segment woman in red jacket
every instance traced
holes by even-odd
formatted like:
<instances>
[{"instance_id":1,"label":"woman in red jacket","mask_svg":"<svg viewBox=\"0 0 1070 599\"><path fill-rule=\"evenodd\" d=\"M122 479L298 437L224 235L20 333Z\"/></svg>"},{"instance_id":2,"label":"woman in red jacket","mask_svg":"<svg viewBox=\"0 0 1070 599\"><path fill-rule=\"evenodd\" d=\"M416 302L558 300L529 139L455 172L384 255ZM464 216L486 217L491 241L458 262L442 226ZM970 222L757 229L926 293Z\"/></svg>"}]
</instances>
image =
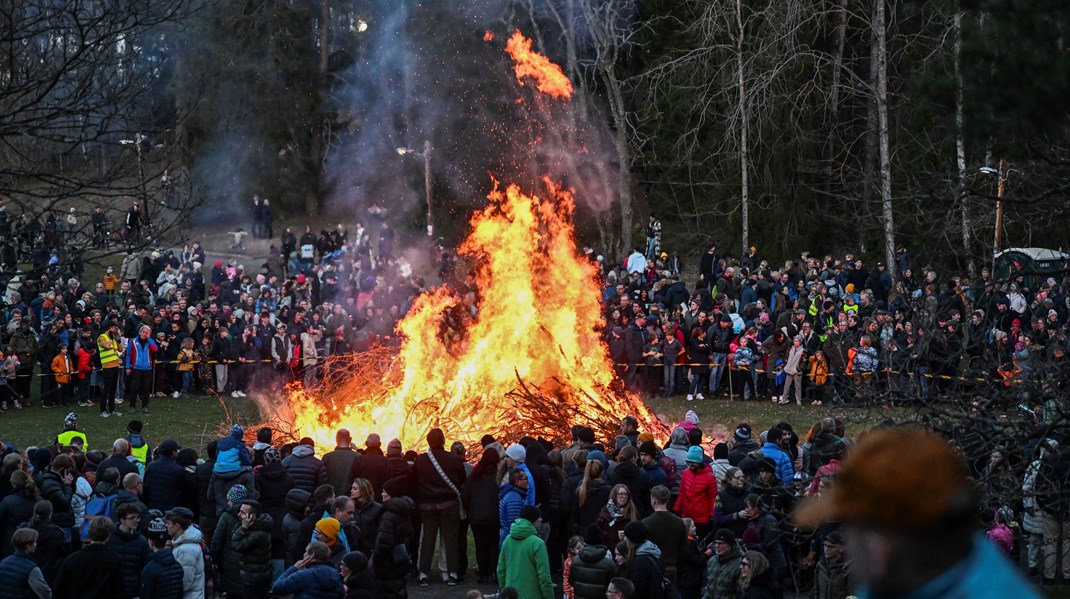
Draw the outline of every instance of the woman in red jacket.
<instances>
[{"instance_id":1,"label":"woman in red jacket","mask_svg":"<svg viewBox=\"0 0 1070 599\"><path fill-rule=\"evenodd\" d=\"M713 531L711 523L717 491L716 479L711 468L706 462L706 457L701 447L697 446L690 446L686 459L688 467L682 474L679 496L674 507L681 518L691 518L694 522L700 539L704 539Z\"/></svg>"}]
</instances>

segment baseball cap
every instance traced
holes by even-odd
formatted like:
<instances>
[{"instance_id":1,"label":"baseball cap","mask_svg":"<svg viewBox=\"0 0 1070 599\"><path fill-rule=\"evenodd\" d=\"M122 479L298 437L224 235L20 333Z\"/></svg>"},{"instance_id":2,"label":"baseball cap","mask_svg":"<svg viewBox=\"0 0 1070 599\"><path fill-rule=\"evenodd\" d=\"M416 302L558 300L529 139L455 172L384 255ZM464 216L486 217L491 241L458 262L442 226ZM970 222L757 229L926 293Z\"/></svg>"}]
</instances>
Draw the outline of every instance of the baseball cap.
<instances>
[{"instance_id":1,"label":"baseball cap","mask_svg":"<svg viewBox=\"0 0 1070 599\"><path fill-rule=\"evenodd\" d=\"M966 465L945 440L930 432L918 429L889 429L868 434L845 460L829 495L802 504L794 518L798 525L813 527L828 521L857 523L892 532L916 533L941 527L958 519L971 517L974 512L975 498Z\"/></svg>"}]
</instances>

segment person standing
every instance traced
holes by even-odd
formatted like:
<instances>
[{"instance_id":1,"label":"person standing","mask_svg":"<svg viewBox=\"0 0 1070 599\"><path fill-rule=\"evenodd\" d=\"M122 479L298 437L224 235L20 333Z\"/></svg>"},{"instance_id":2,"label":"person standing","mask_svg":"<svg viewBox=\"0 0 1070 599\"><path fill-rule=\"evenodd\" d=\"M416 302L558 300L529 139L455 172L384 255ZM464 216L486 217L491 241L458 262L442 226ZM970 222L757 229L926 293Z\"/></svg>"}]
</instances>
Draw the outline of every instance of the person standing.
<instances>
[{"instance_id":1,"label":"person standing","mask_svg":"<svg viewBox=\"0 0 1070 599\"><path fill-rule=\"evenodd\" d=\"M711 468L706 462L704 453L700 446L691 446L688 451L686 460L687 466L681 477L680 492L674 507L675 511L683 517L692 519L697 529L699 538L705 538L711 531L711 523L717 491L717 483Z\"/></svg>"},{"instance_id":2,"label":"person standing","mask_svg":"<svg viewBox=\"0 0 1070 599\"><path fill-rule=\"evenodd\" d=\"M201 546L203 538L201 532L197 527L191 526L193 518L193 512L183 506L173 509L165 514L165 526L172 540L173 556L182 568L183 572L182 586L183 592L182 599L204 599L206 582L203 551Z\"/></svg>"},{"instance_id":3,"label":"person standing","mask_svg":"<svg viewBox=\"0 0 1070 599\"><path fill-rule=\"evenodd\" d=\"M441 543L445 549L447 564L449 570L447 584L454 587L459 581L458 537L460 521L464 516L460 490L464 483L466 475L463 461L445 449L445 436L441 429L435 427L427 434L428 451L418 456L414 463L414 477L418 508L422 525L422 537L420 547L418 585L429 586L428 575L435 552L436 537L441 536Z\"/></svg>"},{"instance_id":4,"label":"person standing","mask_svg":"<svg viewBox=\"0 0 1070 599\"><path fill-rule=\"evenodd\" d=\"M406 576L411 566L408 545L414 541L413 534L412 517L415 512L415 503L405 494L408 487L407 477L399 476L388 480L384 483L382 493L383 505L372 557L372 569L379 586L380 598L385 599L401 599L407 597L406 584Z\"/></svg>"},{"instance_id":5,"label":"person standing","mask_svg":"<svg viewBox=\"0 0 1070 599\"><path fill-rule=\"evenodd\" d=\"M125 599L130 599L138 596L141 588L140 574L148 563L150 551L148 542L139 531L141 515L139 508L135 504L127 503L119 507L117 514L119 525L106 543L107 548L113 551L120 557L123 582L121 589L116 595Z\"/></svg>"},{"instance_id":6,"label":"person standing","mask_svg":"<svg viewBox=\"0 0 1070 599\"><path fill-rule=\"evenodd\" d=\"M156 343L151 337L152 331L151 327L147 325L141 325L138 330L138 335L128 342L125 362L128 379L127 390L130 401L130 411L136 413L139 398L142 403L142 411L148 415L149 398L152 390L155 355L159 348Z\"/></svg>"},{"instance_id":7,"label":"person standing","mask_svg":"<svg viewBox=\"0 0 1070 599\"><path fill-rule=\"evenodd\" d=\"M537 531L541 521L541 512L537 506L524 506L520 516L512 525L501 550L496 573L500 588L511 587L517 589L519 596L527 598L554 599L554 587L551 580L548 556L544 541L540 538Z\"/></svg>"},{"instance_id":8,"label":"person standing","mask_svg":"<svg viewBox=\"0 0 1070 599\"><path fill-rule=\"evenodd\" d=\"M255 501L247 500L242 502L238 513L240 525L234 529L231 540L234 550L238 553L245 599L267 599L272 580L271 547L271 534L274 524L270 515L262 513L260 504Z\"/></svg>"},{"instance_id":9,"label":"person standing","mask_svg":"<svg viewBox=\"0 0 1070 599\"><path fill-rule=\"evenodd\" d=\"M184 573L182 567L175 559L172 550L168 545L168 536L165 521L158 518L148 523L148 534L147 538L150 550L149 562L141 572L141 584L139 597L157 599L183 599L183 581Z\"/></svg>"},{"instance_id":10,"label":"person standing","mask_svg":"<svg viewBox=\"0 0 1070 599\"><path fill-rule=\"evenodd\" d=\"M94 518L90 524L88 532L90 543L68 557L61 568L56 583L53 596L57 599L113 599L121 595L124 585L122 560L118 554L105 545L115 531L115 525L110 518Z\"/></svg>"},{"instance_id":11,"label":"person standing","mask_svg":"<svg viewBox=\"0 0 1070 599\"><path fill-rule=\"evenodd\" d=\"M701 599L734 599L738 598L741 571L742 553L737 544L736 538L732 531L726 528L715 531L712 545L714 554L708 562L706 568L706 586Z\"/></svg>"},{"instance_id":12,"label":"person standing","mask_svg":"<svg viewBox=\"0 0 1070 599\"><path fill-rule=\"evenodd\" d=\"M61 406L62 407L67 407L73 394L72 391L72 375L74 371L68 345L63 344L59 346L59 352L54 356L50 365L50 369L53 374L56 387L53 397L51 407Z\"/></svg>"},{"instance_id":13,"label":"person standing","mask_svg":"<svg viewBox=\"0 0 1070 599\"><path fill-rule=\"evenodd\" d=\"M0 561L0 588L12 597L21 597L43 599L49 599L53 596L52 591L45 579L41 569L32 557L38 541L38 532L30 528L19 528L10 538L16 552Z\"/></svg>"},{"instance_id":14,"label":"person standing","mask_svg":"<svg viewBox=\"0 0 1070 599\"><path fill-rule=\"evenodd\" d=\"M682 519L671 512L668 505L671 499L671 494L668 488L663 485L658 485L650 491L650 504L653 510L652 514L641 521L649 530L649 539L660 549L662 562L665 569L666 576L675 584L677 568L682 562L688 549L688 530Z\"/></svg>"}]
</instances>

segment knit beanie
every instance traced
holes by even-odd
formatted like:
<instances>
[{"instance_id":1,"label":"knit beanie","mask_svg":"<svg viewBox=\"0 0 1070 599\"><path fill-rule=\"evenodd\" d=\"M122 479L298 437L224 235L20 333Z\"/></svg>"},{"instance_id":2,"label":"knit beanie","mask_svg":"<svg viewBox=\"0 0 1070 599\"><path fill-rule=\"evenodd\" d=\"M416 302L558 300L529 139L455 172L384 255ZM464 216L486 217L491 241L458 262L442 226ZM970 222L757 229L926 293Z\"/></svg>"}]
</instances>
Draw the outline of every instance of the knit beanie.
<instances>
[{"instance_id":1,"label":"knit beanie","mask_svg":"<svg viewBox=\"0 0 1070 599\"><path fill-rule=\"evenodd\" d=\"M332 542L337 540L341 528L341 524L337 519L330 517L320 519L316 524L315 528L327 537Z\"/></svg>"},{"instance_id":2,"label":"knit beanie","mask_svg":"<svg viewBox=\"0 0 1070 599\"><path fill-rule=\"evenodd\" d=\"M235 504L237 504L245 500L247 494L247 490L245 486L241 484L234 484L227 492L226 496L227 500Z\"/></svg>"}]
</instances>

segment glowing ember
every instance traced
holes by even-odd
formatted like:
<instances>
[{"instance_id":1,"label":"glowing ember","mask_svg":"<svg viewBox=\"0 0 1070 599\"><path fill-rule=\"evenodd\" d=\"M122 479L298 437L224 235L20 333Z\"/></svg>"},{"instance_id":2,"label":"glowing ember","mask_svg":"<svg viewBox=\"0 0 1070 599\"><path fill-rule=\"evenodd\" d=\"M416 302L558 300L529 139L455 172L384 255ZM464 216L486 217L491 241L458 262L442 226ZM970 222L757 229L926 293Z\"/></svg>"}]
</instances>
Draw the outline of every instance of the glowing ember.
<instances>
[{"instance_id":1,"label":"glowing ember","mask_svg":"<svg viewBox=\"0 0 1070 599\"><path fill-rule=\"evenodd\" d=\"M495 39L495 35L491 30L490 32L489 30L484 33L483 40L487 42L493 41Z\"/></svg>"},{"instance_id":2,"label":"glowing ember","mask_svg":"<svg viewBox=\"0 0 1070 599\"><path fill-rule=\"evenodd\" d=\"M599 290L593 265L578 256L571 221L574 208L573 196L547 180L546 198L526 195L514 184L502 192L496 184L488 206L472 218L472 230L459 251L475 260L480 299L477 313L463 330L444 329L442 314L465 312L464 299L443 288L419 297L396 330L405 338L398 356L385 365L363 354L331 366L352 375L319 399L298 391L289 397L296 429L329 447L338 427L347 427L357 440L371 432L401 439L406 448L423 445L427 431L439 425L449 439L473 443L486 433L513 439L526 435L560 439L572 424L586 424L607 435L625 414L635 414L645 429L665 438L666 430L636 397L610 389L615 377L606 347L600 340Z\"/></svg>"},{"instance_id":3,"label":"glowing ember","mask_svg":"<svg viewBox=\"0 0 1070 599\"><path fill-rule=\"evenodd\" d=\"M515 31L506 44L506 52L511 56L515 63L514 68L518 82L524 86L524 77L530 77L534 79L539 90L556 98L567 98L571 96L573 88L571 83L560 67L544 56L531 50L531 41L523 36L519 31Z\"/></svg>"}]
</instances>

